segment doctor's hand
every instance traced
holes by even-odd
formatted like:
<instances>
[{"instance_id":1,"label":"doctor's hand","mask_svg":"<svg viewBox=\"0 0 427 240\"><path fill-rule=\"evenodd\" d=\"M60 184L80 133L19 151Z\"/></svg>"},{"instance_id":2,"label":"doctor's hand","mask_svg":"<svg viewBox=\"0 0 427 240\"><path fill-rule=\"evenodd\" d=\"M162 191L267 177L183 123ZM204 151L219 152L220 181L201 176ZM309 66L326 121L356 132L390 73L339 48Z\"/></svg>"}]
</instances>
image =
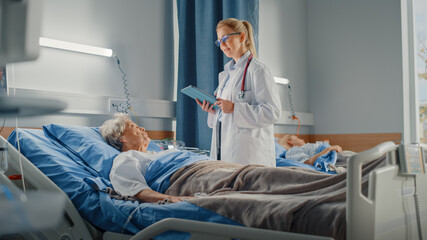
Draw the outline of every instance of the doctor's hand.
<instances>
[{"instance_id":1,"label":"doctor's hand","mask_svg":"<svg viewBox=\"0 0 427 240\"><path fill-rule=\"evenodd\" d=\"M233 113L234 111L234 103L230 101L219 98L218 98L214 105L217 105L223 112L224 113Z\"/></svg>"},{"instance_id":2,"label":"doctor's hand","mask_svg":"<svg viewBox=\"0 0 427 240\"><path fill-rule=\"evenodd\" d=\"M203 111L210 113L215 114L215 109L213 109L214 104L211 104L211 105L205 100L204 99L202 104L196 97L196 100L197 104L201 107Z\"/></svg>"}]
</instances>

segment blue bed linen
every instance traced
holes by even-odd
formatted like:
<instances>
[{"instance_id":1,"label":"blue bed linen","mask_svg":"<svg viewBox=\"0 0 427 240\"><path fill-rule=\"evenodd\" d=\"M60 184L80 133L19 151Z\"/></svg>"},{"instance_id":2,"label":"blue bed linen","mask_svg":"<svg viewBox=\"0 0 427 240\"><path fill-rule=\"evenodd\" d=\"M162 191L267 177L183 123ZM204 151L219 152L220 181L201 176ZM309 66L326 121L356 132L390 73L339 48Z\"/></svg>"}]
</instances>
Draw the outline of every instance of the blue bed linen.
<instances>
[{"instance_id":1,"label":"blue bed linen","mask_svg":"<svg viewBox=\"0 0 427 240\"><path fill-rule=\"evenodd\" d=\"M336 151L330 151L330 152L317 158L314 163L313 166L320 171L322 171L328 173L337 173L335 172L331 172L329 169L329 164L333 165L335 166L337 159L337 155ZM318 154L326 148L331 146L326 144L322 144L318 147L317 152Z\"/></svg>"},{"instance_id":2,"label":"blue bed linen","mask_svg":"<svg viewBox=\"0 0 427 240\"><path fill-rule=\"evenodd\" d=\"M170 179L171 175L181 168L196 162L204 160L212 160L207 156L187 151L175 151L162 156L155 161L151 162L147 169L146 176L146 180L151 189L158 192L164 193L170 185Z\"/></svg>"},{"instance_id":3,"label":"blue bed linen","mask_svg":"<svg viewBox=\"0 0 427 240\"><path fill-rule=\"evenodd\" d=\"M336 162L337 157L335 151L331 151L331 152L325 155L318 158L313 165L314 166L292 160L290 160L285 158L286 152L286 148L283 152L283 147L277 143L276 144L276 167L299 167L313 170L332 174L336 174L336 172L331 172L327 167L328 163L333 163L333 166ZM328 146L323 144L318 147L317 152L318 153Z\"/></svg>"},{"instance_id":4,"label":"blue bed linen","mask_svg":"<svg viewBox=\"0 0 427 240\"><path fill-rule=\"evenodd\" d=\"M283 157L276 157L276 167L300 167L314 170L319 171L315 167L304 163L302 163L292 160L287 159Z\"/></svg>"},{"instance_id":5,"label":"blue bed linen","mask_svg":"<svg viewBox=\"0 0 427 240\"><path fill-rule=\"evenodd\" d=\"M109 218L105 218L101 217L102 208L99 199L99 193L95 191L92 187L85 183L81 180L87 177L93 177L88 168L84 165L78 164L68 157L66 153L51 143L45 136L42 130L23 129L19 129L20 148L23 155L28 159L67 194L82 216L96 226L102 229L114 229L116 232L122 230ZM17 131L13 131L7 140L17 149ZM115 215L113 210L110 215Z\"/></svg>"},{"instance_id":6,"label":"blue bed linen","mask_svg":"<svg viewBox=\"0 0 427 240\"><path fill-rule=\"evenodd\" d=\"M279 158L285 158L285 157L287 150L287 149L283 147L283 146L276 142L275 143L275 153L276 159Z\"/></svg>"},{"instance_id":7,"label":"blue bed linen","mask_svg":"<svg viewBox=\"0 0 427 240\"><path fill-rule=\"evenodd\" d=\"M98 173L102 177L109 179L110 170L114 159L120 152L105 142L105 141L99 132L99 128L93 127L74 126L57 124L51 124L43 126L43 130L46 136L51 139L53 143L61 147L65 147L70 152L69 156L77 162L85 165L94 170L94 174ZM153 142L149 142L148 151L161 151L162 149Z\"/></svg>"},{"instance_id":8,"label":"blue bed linen","mask_svg":"<svg viewBox=\"0 0 427 240\"><path fill-rule=\"evenodd\" d=\"M108 231L131 233L135 234L144 228L164 218L176 217L186 219L214 222L235 225L239 224L220 215L187 202L183 202L165 205L161 205L146 203L142 203L112 199L107 193L95 190L88 182L96 183L101 190L111 186L110 181L98 174L94 174L94 170L81 161L76 162L74 159L69 157L65 149L53 144L45 135L42 130L19 129L19 135L21 151L27 158L67 194L80 213L82 217L98 228ZM161 235L156 239L184 239L188 238L188 234L184 234L171 231ZM17 148L17 137L16 130L9 136L8 141ZM133 216L129 223L125 224L128 218L133 212Z\"/></svg>"}]
</instances>

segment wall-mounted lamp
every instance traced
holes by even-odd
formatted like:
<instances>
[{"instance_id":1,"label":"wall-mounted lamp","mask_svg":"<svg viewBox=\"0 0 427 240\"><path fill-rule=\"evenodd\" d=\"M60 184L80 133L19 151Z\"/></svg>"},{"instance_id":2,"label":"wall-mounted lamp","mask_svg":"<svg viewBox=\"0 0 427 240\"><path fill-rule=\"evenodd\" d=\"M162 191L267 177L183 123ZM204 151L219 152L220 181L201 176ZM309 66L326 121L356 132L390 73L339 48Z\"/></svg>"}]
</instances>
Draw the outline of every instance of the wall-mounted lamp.
<instances>
[{"instance_id":1,"label":"wall-mounted lamp","mask_svg":"<svg viewBox=\"0 0 427 240\"><path fill-rule=\"evenodd\" d=\"M112 49L110 49L81 44L58 40L46 38L40 38L39 41L40 46L58 49L77 52L81 53L90 54L107 57L115 57L117 65L119 69L123 75L122 79L123 81L123 89L125 90L126 100L126 106L121 106L114 104L111 106L116 108L117 112L123 112L127 113L129 109L133 111L130 104L130 95L127 86L128 86L125 72L123 70L120 65L120 61L118 57L114 54ZM124 108L124 110L119 110L120 106Z\"/></svg>"},{"instance_id":2,"label":"wall-mounted lamp","mask_svg":"<svg viewBox=\"0 0 427 240\"><path fill-rule=\"evenodd\" d=\"M284 78L274 77L275 82L279 84L283 84L284 85L289 84L289 80L286 78Z\"/></svg>"},{"instance_id":3,"label":"wall-mounted lamp","mask_svg":"<svg viewBox=\"0 0 427 240\"><path fill-rule=\"evenodd\" d=\"M113 50L111 49L104 48L75 43L57 40L53 39L45 38L40 38L39 41L40 46L59 49L78 52L83 53L96 55L101 56L109 57L113 57Z\"/></svg>"},{"instance_id":4,"label":"wall-mounted lamp","mask_svg":"<svg viewBox=\"0 0 427 240\"><path fill-rule=\"evenodd\" d=\"M294 120L298 120L298 126L296 134L298 137L301 124L301 122L299 118L295 115L295 110L293 105L293 101L291 91L291 87L287 78L284 78L274 77L274 79L277 84L281 84L289 86L288 87L288 99L290 107L291 113L290 119Z\"/></svg>"}]
</instances>

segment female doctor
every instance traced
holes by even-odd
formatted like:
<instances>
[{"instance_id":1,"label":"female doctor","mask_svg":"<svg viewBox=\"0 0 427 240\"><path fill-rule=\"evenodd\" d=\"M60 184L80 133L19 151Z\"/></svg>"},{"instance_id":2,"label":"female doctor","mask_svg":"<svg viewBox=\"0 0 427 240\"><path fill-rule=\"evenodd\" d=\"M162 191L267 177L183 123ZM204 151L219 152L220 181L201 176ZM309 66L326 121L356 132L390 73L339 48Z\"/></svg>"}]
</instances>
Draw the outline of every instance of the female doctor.
<instances>
[{"instance_id":1,"label":"female doctor","mask_svg":"<svg viewBox=\"0 0 427 240\"><path fill-rule=\"evenodd\" d=\"M208 126L213 129L211 149L211 158L224 161L245 164L260 164L271 167L276 167L274 134L273 123L279 119L281 111L280 101L273 76L266 65L258 61L254 43L253 28L249 22L231 18L220 21L216 28L218 39L215 43L224 53L228 57L233 59L224 65L224 71L219 74L219 84L215 92L217 100L213 105L205 101L201 102L196 99L199 106L208 113ZM214 109L215 104L220 108Z\"/></svg>"}]
</instances>

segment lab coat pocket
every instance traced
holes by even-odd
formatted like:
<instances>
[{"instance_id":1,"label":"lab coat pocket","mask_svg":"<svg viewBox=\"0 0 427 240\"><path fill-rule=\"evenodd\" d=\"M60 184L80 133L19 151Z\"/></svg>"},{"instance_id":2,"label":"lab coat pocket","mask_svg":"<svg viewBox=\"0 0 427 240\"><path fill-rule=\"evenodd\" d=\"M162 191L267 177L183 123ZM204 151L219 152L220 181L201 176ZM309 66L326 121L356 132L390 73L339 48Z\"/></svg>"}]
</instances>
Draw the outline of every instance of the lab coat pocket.
<instances>
[{"instance_id":1,"label":"lab coat pocket","mask_svg":"<svg viewBox=\"0 0 427 240\"><path fill-rule=\"evenodd\" d=\"M249 128L235 127L235 131L237 135L238 134L242 135L247 136L256 140L262 139L262 134L260 130L261 129L253 128Z\"/></svg>"},{"instance_id":2,"label":"lab coat pocket","mask_svg":"<svg viewBox=\"0 0 427 240\"><path fill-rule=\"evenodd\" d=\"M239 103L246 102L252 105L255 100L254 94L252 90L250 89L245 89L243 96L241 94L241 90L239 89L240 90L235 90L233 96L234 94L233 98L235 99L234 102Z\"/></svg>"}]
</instances>

